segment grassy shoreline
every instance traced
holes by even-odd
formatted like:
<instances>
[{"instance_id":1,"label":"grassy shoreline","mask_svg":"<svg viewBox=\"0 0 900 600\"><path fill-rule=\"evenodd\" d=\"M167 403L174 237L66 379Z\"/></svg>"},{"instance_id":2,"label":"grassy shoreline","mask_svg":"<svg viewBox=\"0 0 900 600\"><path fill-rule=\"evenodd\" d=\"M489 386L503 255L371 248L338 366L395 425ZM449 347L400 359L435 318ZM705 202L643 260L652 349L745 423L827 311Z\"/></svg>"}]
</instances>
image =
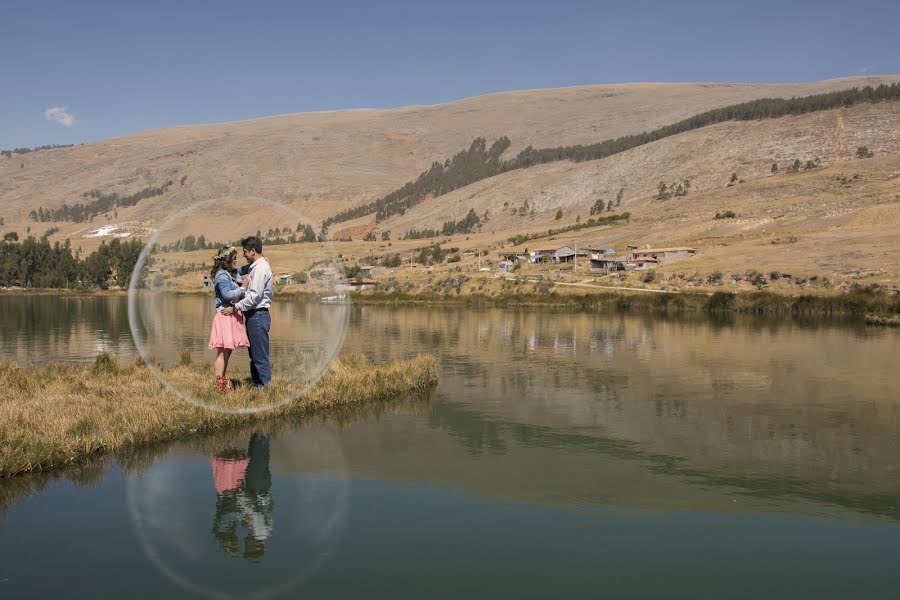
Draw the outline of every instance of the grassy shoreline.
<instances>
[{"instance_id":1,"label":"grassy shoreline","mask_svg":"<svg viewBox=\"0 0 900 600\"><path fill-rule=\"evenodd\" d=\"M358 354L338 358L319 382L300 398L273 409L252 413L227 413L197 407L167 392L142 362L122 366L108 355L101 355L90 365L50 365L31 371L5 360L0 360L0 386L5 392L0 401L0 478L30 472L43 471L78 462L99 454L181 439L282 417L302 417L349 405L389 399L406 393L430 389L437 381L437 362L433 356L422 356L377 367ZM164 372L169 379L198 397L209 396L213 398L211 365L196 366L186 361ZM269 390L259 392L245 387L221 400L230 408L252 407L290 393L290 383L275 378Z\"/></svg>"},{"instance_id":2,"label":"grassy shoreline","mask_svg":"<svg viewBox=\"0 0 900 600\"><path fill-rule=\"evenodd\" d=\"M900 295L879 293L857 292L834 295L802 295L792 296L763 291L738 293L718 292L710 294L702 292L685 292L669 294L650 294L638 292L602 291L604 292L559 294L517 293L450 295L434 293L370 292L354 295L351 302L359 304L419 305L438 304L509 307L546 307L569 308L576 310L614 310L624 312L681 312L734 313L776 317L795 316L854 317L876 325L896 319L900 312Z\"/></svg>"},{"instance_id":3,"label":"grassy shoreline","mask_svg":"<svg viewBox=\"0 0 900 600\"><path fill-rule=\"evenodd\" d=\"M895 326L900 318L900 294L887 291L855 291L830 294L790 294L768 291L711 292L705 291L683 291L661 294L607 288L601 291L582 292L569 289L560 294L551 286L550 292L503 290L485 293L467 291L460 294L423 291L373 290L351 293L351 303L358 304L410 306L415 305L457 305L479 307L552 307L579 310L614 310L624 312L696 312L750 314L760 316L783 317L787 316L855 318L875 326ZM116 290L7 289L0 292L12 295L111 296L126 296L128 291ZM320 296L310 291L295 288L280 292L283 296L308 301L317 301ZM170 293L187 296L209 296L208 290L173 289Z\"/></svg>"}]
</instances>

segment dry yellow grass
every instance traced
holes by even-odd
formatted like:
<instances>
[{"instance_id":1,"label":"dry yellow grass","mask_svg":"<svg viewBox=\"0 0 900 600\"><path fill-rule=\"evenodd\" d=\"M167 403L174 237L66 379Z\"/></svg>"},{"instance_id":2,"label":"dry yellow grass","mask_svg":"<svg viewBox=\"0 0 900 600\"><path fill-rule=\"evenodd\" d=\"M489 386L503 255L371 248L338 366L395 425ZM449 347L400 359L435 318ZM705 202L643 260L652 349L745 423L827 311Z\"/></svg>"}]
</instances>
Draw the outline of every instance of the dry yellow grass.
<instances>
[{"instance_id":1,"label":"dry yellow grass","mask_svg":"<svg viewBox=\"0 0 900 600\"><path fill-rule=\"evenodd\" d=\"M126 366L117 363L107 355L101 355L92 366L65 366L52 364L31 373L13 363L0 360L0 387L6 392L0 401L0 477L51 468L76 461L97 453L163 441L283 416L309 414L331 407L384 399L433 386L437 380L437 362L432 356L421 356L405 361L376 367L359 355L344 356L335 361L320 381L298 399L269 410L253 413L229 413L197 407L168 392L141 362ZM170 381L196 398L237 408L266 405L291 396L291 383L275 377L268 389L262 392L245 387L223 398L212 390L212 374L209 365L198 367L187 362L164 372Z\"/></svg>"}]
</instances>

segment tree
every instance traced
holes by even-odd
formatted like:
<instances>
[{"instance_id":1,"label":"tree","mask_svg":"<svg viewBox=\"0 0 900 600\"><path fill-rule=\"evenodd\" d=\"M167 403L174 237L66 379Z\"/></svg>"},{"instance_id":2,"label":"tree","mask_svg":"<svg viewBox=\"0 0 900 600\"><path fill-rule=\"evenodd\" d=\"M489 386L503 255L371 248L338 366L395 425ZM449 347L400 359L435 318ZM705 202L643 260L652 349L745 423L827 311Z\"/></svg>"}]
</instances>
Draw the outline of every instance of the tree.
<instances>
[{"instance_id":1,"label":"tree","mask_svg":"<svg viewBox=\"0 0 900 600\"><path fill-rule=\"evenodd\" d=\"M869 150L867 146L859 146L856 151L856 158L860 159L869 158L873 157L873 152Z\"/></svg>"},{"instance_id":2,"label":"tree","mask_svg":"<svg viewBox=\"0 0 900 600\"><path fill-rule=\"evenodd\" d=\"M771 173L774 175L778 173L778 166L777 162L773 162L772 166L771 167Z\"/></svg>"},{"instance_id":3,"label":"tree","mask_svg":"<svg viewBox=\"0 0 900 600\"><path fill-rule=\"evenodd\" d=\"M661 200L669 197L668 187L664 181L660 181L658 185L658 194L657 199Z\"/></svg>"},{"instance_id":4,"label":"tree","mask_svg":"<svg viewBox=\"0 0 900 600\"><path fill-rule=\"evenodd\" d=\"M384 241L390 241L390 232L389 230L387 231L383 231L381 234L381 240Z\"/></svg>"},{"instance_id":5,"label":"tree","mask_svg":"<svg viewBox=\"0 0 900 600\"><path fill-rule=\"evenodd\" d=\"M9 242L17 242L19 239L17 232L13 231L12 232L8 232L4 235L3 240Z\"/></svg>"},{"instance_id":6,"label":"tree","mask_svg":"<svg viewBox=\"0 0 900 600\"><path fill-rule=\"evenodd\" d=\"M606 202L601 198L597 198L592 206L590 210L590 215L601 213L604 209Z\"/></svg>"},{"instance_id":7,"label":"tree","mask_svg":"<svg viewBox=\"0 0 900 600\"><path fill-rule=\"evenodd\" d=\"M317 237L311 225L307 224L302 228L303 234L300 241L305 243L316 242Z\"/></svg>"},{"instance_id":8,"label":"tree","mask_svg":"<svg viewBox=\"0 0 900 600\"><path fill-rule=\"evenodd\" d=\"M375 232L371 230L367 232L363 238L363 241L376 241L376 237Z\"/></svg>"},{"instance_id":9,"label":"tree","mask_svg":"<svg viewBox=\"0 0 900 600\"><path fill-rule=\"evenodd\" d=\"M616 196L616 204L614 204L618 207L621 203L624 195L624 188L620 188Z\"/></svg>"},{"instance_id":10,"label":"tree","mask_svg":"<svg viewBox=\"0 0 900 600\"><path fill-rule=\"evenodd\" d=\"M562 219L563 213L561 209L558 209L555 215L555 220L559 220Z\"/></svg>"},{"instance_id":11,"label":"tree","mask_svg":"<svg viewBox=\"0 0 900 600\"><path fill-rule=\"evenodd\" d=\"M187 235L183 240L183 251L192 251L197 250L197 242L196 238L192 235Z\"/></svg>"},{"instance_id":12,"label":"tree","mask_svg":"<svg viewBox=\"0 0 900 600\"><path fill-rule=\"evenodd\" d=\"M4 226L5 224L4 218L2 217L0 217L0 227Z\"/></svg>"},{"instance_id":13,"label":"tree","mask_svg":"<svg viewBox=\"0 0 900 600\"><path fill-rule=\"evenodd\" d=\"M731 186L738 182L738 177L736 173L732 173L731 177L729 181L728 186Z\"/></svg>"},{"instance_id":14,"label":"tree","mask_svg":"<svg viewBox=\"0 0 900 600\"><path fill-rule=\"evenodd\" d=\"M606 208L607 212L611 212L613 208L613 204L612 200L610 200L607 205Z\"/></svg>"}]
</instances>

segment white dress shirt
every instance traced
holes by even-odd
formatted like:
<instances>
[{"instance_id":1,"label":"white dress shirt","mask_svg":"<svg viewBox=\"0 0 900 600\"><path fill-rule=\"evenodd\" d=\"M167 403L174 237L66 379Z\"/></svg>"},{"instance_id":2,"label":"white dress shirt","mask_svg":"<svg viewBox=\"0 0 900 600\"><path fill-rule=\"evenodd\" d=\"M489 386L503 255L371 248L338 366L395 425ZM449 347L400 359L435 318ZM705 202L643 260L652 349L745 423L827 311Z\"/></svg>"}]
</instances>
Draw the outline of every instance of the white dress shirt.
<instances>
[{"instance_id":1,"label":"white dress shirt","mask_svg":"<svg viewBox=\"0 0 900 600\"><path fill-rule=\"evenodd\" d=\"M254 309L267 308L271 307L273 292L273 275L268 260L261 256L249 266L249 275L250 279L249 286L245 293L244 298L234 305L235 310L245 311Z\"/></svg>"}]
</instances>

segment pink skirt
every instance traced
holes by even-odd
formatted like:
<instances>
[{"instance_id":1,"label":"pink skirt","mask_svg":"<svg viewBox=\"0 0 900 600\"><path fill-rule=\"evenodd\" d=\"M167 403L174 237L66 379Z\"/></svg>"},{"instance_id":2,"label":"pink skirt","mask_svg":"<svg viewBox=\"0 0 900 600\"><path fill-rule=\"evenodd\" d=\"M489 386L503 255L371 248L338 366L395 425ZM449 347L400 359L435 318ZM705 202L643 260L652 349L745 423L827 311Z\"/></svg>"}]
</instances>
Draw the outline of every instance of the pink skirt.
<instances>
[{"instance_id":1,"label":"pink skirt","mask_svg":"<svg viewBox=\"0 0 900 600\"><path fill-rule=\"evenodd\" d=\"M218 348L233 349L240 347L249 347L249 343L242 313L236 311L230 315L226 315L219 311L217 311L213 321L208 347L212 349Z\"/></svg>"}]
</instances>

